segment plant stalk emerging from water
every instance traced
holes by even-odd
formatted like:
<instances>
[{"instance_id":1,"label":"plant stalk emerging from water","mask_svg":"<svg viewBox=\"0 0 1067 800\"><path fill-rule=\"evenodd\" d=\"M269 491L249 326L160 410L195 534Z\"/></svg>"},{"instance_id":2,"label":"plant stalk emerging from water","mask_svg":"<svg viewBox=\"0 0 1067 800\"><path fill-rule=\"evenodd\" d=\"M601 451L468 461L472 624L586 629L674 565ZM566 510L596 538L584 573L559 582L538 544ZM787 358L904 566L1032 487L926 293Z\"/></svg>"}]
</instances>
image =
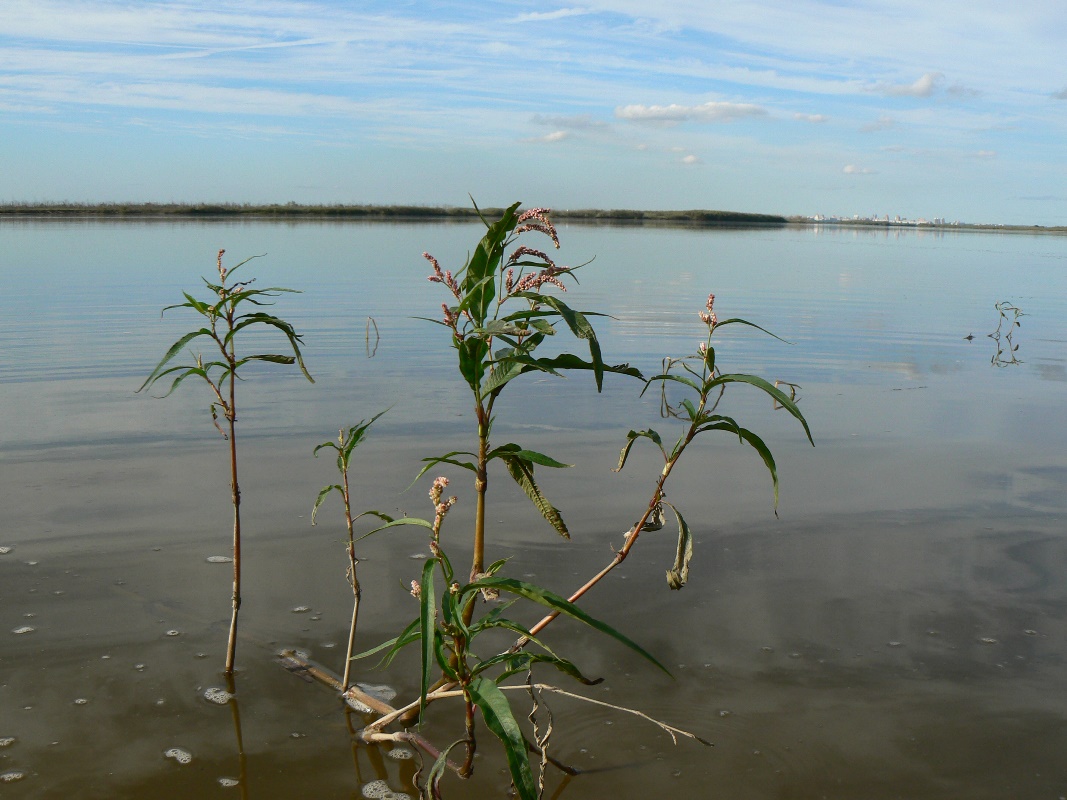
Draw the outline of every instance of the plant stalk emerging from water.
<instances>
[{"instance_id":1,"label":"plant stalk emerging from water","mask_svg":"<svg viewBox=\"0 0 1067 800\"><path fill-rule=\"evenodd\" d=\"M299 347L302 340L290 324L279 318L258 310L244 312L243 303L259 308L272 304L272 299L295 290L274 287L263 289L249 288L255 279L241 282L230 282L234 272L252 259L246 259L230 269L221 263L225 250L219 250L217 255L218 285L202 279L214 295L213 302L203 302L184 292L186 302L165 307L162 312L175 308L190 308L203 317L207 325L184 335L174 343L137 391L142 391L167 376L174 377L164 397L172 393L189 376L198 376L207 383L214 397L209 407L214 426L229 443L231 499L233 508L233 576L232 611L224 673L230 675L234 671L238 617L241 601L241 493L239 489L236 429L237 416L236 385L240 368L253 360L290 365L296 363L309 381L315 382L306 369ZM293 354L259 353L238 357L236 347L237 334L242 330L263 326L275 329L285 335ZM167 367L192 341L202 337L210 338L218 352L218 360L205 362L201 354L189 354L194 363ZM225 430L219 423L220 413L226 423Z\"/></svg>"}]
</instances>

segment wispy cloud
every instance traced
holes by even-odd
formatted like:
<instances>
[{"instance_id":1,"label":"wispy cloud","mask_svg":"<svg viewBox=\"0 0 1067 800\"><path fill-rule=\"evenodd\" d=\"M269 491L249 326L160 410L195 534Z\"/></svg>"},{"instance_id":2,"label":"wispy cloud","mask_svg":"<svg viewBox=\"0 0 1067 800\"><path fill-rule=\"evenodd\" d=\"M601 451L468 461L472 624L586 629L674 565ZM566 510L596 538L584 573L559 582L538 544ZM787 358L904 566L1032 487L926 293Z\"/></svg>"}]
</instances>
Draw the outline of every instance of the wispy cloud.
<instances>
[{"instance_id":1,"label":"wispy cloud","mask_svg":"<svg viewBox=\"0 0 1067 800\"><path fill-rule=\"evenodd\" d=\"M710 101L703 104L692 106L673 104L665 106L626 105L615 108L616 117L627 121L675 124L685 122L699 122L710 123L727 122L739 119L766 116L768 112L765 108L752 104Z\"/></svg>"},{"instance_id":2,"label":"wispy cloud","mask_svg":"<svg viewBox=\"0 0 1067 800\"><path fill-rule=\"evenodd\" d=\"M689 166L695 166L700 165L704 163L699 157L693 154L689 154L682 158L682 164Z\"/></svg>"},{"instance_id":3,"label":"wispy cloud","mask_svg":"<svg viewBox=\"0 0 1067 800\"><path fill-rule=\"evenodd\" d=\"M896 121L887 115L883 115L876 121L861 126L859 130L864 133L868 133L886 130L892 128L896 125Z\"/></svg>"},{"instance_id":4,"label":"wispy cloud","mask_svg":"<svg viewBox=\"0 0 1067 800\"><path fill-rule=\"evenodd\" d=\"M558 130L538 137L529 138L524 141L535 143L557 143L568 139L570 135L569 132L562 130Z\"/></svg>"},{"instance_id":5,"label":"wispy cloud","mask_svg":"<svg viewBox=\"0 0 1067 800\"><path fill-rule=\"evenodd\" d=\"M888 96L930 97L944 80L944 75L939 72L928 72L912 83L908 84L883 85L876 88L876 91Z\"/></svg>"},{"instance_id":6,"label":"wispy cloud","mask_svg":"<svg viewBox=\"0 0 1067 800\"><path fill-rule=\"evenodd\" d=\"M852 164L850 164L845 166L842 170L843 173L849 175L867 175L878 174L875 170Z\"/></svg>"},{"instance_id":7,"label":"wispy cloud","mask_svg":"<svg viewBox=\"0 0 1067 800\"><path fill-rule=\"evenodd\" d=\"M577 131L590 130L602 130L608 127L608 123L594 118L591 114L567 115L554 115L536 114L530 119L534 124L538 125Z\"/></svg>"},{"instance_id":8,"label":"wispy cloud","mask_svg":"<svg viewBox=\"0 0 1067 800\"><path fill-rule=\"evenodd\" d=\"M818 124L827 122L830 118L826 115L820 114L794 113L793 117L795 120Z\"/></svg>"}]
</instances>

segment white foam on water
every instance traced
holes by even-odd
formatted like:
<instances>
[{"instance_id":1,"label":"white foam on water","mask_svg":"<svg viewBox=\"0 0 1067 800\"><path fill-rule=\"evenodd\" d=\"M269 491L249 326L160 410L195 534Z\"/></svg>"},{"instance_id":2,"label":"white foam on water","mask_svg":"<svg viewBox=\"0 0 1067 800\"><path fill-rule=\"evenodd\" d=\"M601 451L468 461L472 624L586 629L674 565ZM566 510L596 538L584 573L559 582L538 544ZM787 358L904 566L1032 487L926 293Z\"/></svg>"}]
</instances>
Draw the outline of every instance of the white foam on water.
<instances>
[{"instance_id":1,"label":"white foam on water","mask_svg":"<svg viewBox=\"0 0 1067 800\"><path fill-rule=\"evenodd\" d=\"M12 633L16 635L21 635L31 633L35 631L35 628L28 626L23 626L12 630Z\"/></svg>"},{"instance_id":2,"label":"white foam on water","mask_svg":"<svg viewBox=\"0 0 1067 800\"><path fill-rule=\"evenodd\" d=\"M364 785L362 789L362 795L370 800L378 800L392 794L392 791L385 780L375 780Z\"/></svg>"},{"instance_id":3,"label":"white foam on water","mask_svg":"<svg viewBox=\"0 0 1067 800\"><path fill-rule=\"evenodd\" d=\"M72 702L76 705L84 705L88 704L89 700L85 698L77 698Z\"/></svg>"},{"instance_id":4,"label":"white foam on water","mask_svg":"<svg viewBox=\"0 0 1067 800\"><path fill-rule=\"evenodd\" d=\"M25 774L19 771L10 771L0 774L0 781L7 783L20 780L24 778Z\"/></svg>"},{"instance_id":5,"label":"white foam on water","mask_svg":"<svg viewBox=\"0 0 1067 800\"><path fill-rule=\"evenodd\" d=\"M181 631L174 629L166 631L165 635L169 637L176 637L181 635Z\"/></svg>"},{"instance_id":6,"label":"white foam on water","mask_svg":"<svg viewBox=\"0 0 1067 800\"><path fill-rule=\"evenodd\" d=\"M310 611L310 607L306 606L298 606L291 609L292 613L306 613Z\"/></svg>"},{"instance_id":7,"label":"white foam on water","mask_svg":"<svg viewBox=\"0 0 1067 800\"><path fill-rule=\"evenodd\" d=\"M209 563L232 563L233 559L227 556L210 556L205 559Z\"/></svg>"},{"instance_id":8,"label":"white foam on water","mask_svg":"<svg viewBox=\"0 0 1067 800\"><path fill-rule=\"evenodd\" d=\"M16 741L15 737L0 737L0 748L7 747L14 743Z\"/></svg>"},{"instance_id":9,"label":"white foam on water","mask_svg":"<svg viewBox=\"0 0 1067 800\"><path fill-rule=\"evenodd\" d=\"M226 788L230 788L235 787L239 785L239 780L233 778L225 777L220 777L218 780L219 785Z\"/></svg>"},{"instance_id":10,"label":"white foam on water","mask_svg":"<svg viewBox=\"0 0 1067 800\"><path fill-rule=\"evenodd\" d=\"M9 546L0 546L0 555L5 555L11 552L13 548Z\"/></svg>"},{"instance_id":11,"label":"white foam on water","mask_svg":"<svg viewBox=\"0 0 1067 800\"><path fill-rule=\"evenodd\" d=\"M406 747L395 747L387 753L388 757L397 760L408 760L414 758L414 752Z\"/></svg>"},{"instance_id":12,"label":"white foam on water","mask_svg":"<svg viewBox=\"0 0 1067 800\"><path fill-rule=\"evenodd\" d=\"M180 748L170 748L163 753L165 758L173 759L180 764L189 764L192 760L192 754Z\"/></svg>"},{"instance_id":13,"label":"white foam on water","mask_svg":"<svg viewBox=\"0 0 1067 800\"><path fill-rule=\"evenodd\" d=\"M138 671L143 671L146 667L147 666L143 663L137 663L139 664L135 664L133 668Z\"/></svg>"},{"instance_id":14,"label":"white foam on water","mask_svg":"<svg viewBox=\"0 0 1067 800\"><path fill-rule=\"evenodd\" d=\"M223 705L227 704L235 695L221 688L215 687L207 689L203 695L204 699L214 704Z\"/></svg>"},{"instance_id":15,"label":"white foam on water","mask_svg":"<svg viewBox=\"0 0 1067 800\"><path fill-rule=\"evenodd\" d=\"M386 703L392 701L397 695L397 691L390 686L382 684L381 685L357 683L358 687L367 694Z\"/></svg>"}]
</instances>

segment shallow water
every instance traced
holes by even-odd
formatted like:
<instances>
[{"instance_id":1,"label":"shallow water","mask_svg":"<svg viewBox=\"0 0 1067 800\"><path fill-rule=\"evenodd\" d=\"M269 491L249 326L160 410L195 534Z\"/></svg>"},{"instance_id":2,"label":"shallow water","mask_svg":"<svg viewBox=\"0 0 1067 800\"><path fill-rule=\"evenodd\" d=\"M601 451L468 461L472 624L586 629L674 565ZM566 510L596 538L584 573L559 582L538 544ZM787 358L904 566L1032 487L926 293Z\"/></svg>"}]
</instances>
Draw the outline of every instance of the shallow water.
<instances>
[{"instance_id":1,"label":"shallow water","mask_svg":"<svg viewBox=\"0 0 1067 800\"><path fill-rule=\"evenodd\" d=\"M743 316L775 331L792 345L734 327L721 331L720 365L798 384L816 448L792 420L743 389L728 395L729 412L762 434L775 452L783 485L776 520L769 481L756 455L724 437L700 445L667 487L697 537L691 582L680 592L669 592L662 576L674 558L674 533L645 534L628 561L582 603L648 648L674 672L671 680L608 640L562 622L550 627L551 641L604 683L583 693L640 710L715 741L712 749L670 737L638 718L553 697L553 754L585 772L568 780L550 771L546 795L564 798L677 796L892 798L1058 797L1066 795L1067 553L1064 538L1067 238L820 230L705 231L574 226L561 229L564 261L594 260L567 297L574 306L612 314L595 322L607 359L654 372L662 355L691 353L701 335L696 313L714 290L720 317ZM350 718L326 688L301 681L275 664L276 651L292 646L339 672L350 611L339 506L330 501L313 529L308 518L317 489L334 479L332 458L311 458L312 446L395 402L357 453L358 507L427 515L426 479L405 492L425 456L469 446L470 414L439 329L414 316L435 316L443 296L426 278L425 249L453 266L476 240L469 225L40 223L3 221L0 225L0 403L4 416L0 451L0 768L4 797L363 796L387 786L410 795L414 762L352 744ZM493 441L518 441L578 467L539 478L574 533L571 543L558 539L502 474L494 478L490 557L513 556L509 572L567 593L607 561L646 502L659 466L643 446L620 475L610 472L628 428L673 429L635 381L609 378L598 397L588 376L543 380L528 377L501 411ZM268 252L251 265L261 284L301 288L276 308L302 332L315 384L266 368L242 385L241 438L246 562L235 700L221 705L204 694L227 685L221 673L229 606L229 551L228 466L199 387L183 387L166 401L133 394L156 360L190 323L180 312L158 313L209 274L220 246L236 258ZM418 534L401 529L363 543L361 641L367 647L391 636L417 612L403 585L418 575L426 546ZM502 759L485 734L473 781L446 780L447 797L500 796L508 784ZM1016 363L995 362L995 301L1011 300L1027 314L1014 336ZM466 476L444 470L460 498L445 531L461 563L474 500ZM403 656L390 670L359 675L411 697L418 674ZM461 735L460 724L441 703L432 709L425 733L443 744Z\"/></svg>"}]
</instances>

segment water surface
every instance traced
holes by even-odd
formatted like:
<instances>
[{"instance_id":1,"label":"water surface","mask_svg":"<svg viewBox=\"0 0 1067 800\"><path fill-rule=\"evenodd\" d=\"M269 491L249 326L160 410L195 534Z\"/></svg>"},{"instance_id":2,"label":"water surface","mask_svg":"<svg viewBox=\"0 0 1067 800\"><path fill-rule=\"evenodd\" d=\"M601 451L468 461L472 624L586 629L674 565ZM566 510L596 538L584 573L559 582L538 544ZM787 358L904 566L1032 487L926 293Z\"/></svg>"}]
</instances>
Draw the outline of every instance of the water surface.
<instances>
[{"instance_id":1,"label":"water surface","mask_svg":"<svg viewBox=\"0 0 1067 800\"><path fill-rule=\"evenodd\" d=\"M722 330L717 352L723 368L795 383L817 444L755 392L731 391L724 409L763 435L777 456L783 486L776 519L768 476L754 453L724 436L698 445L667 487L697 537L690 585L670 593L663 578L675 555L673 531L645 535L625 564L583 601L588 610L627 632L672 668L672 680L608 641L567 623L551 626L551 641L604 683L584 692L691 729L717 746L679 744L638 718L553 698L555 757L586 771L573 779L550 772L546 795L565 798L678 796L891 798L1058 797L1067 793L1065 563L1067 238L1006 235L800 229L724 231L569 226L561 228L563 262L588 264L567 301L612 315L595 320L606 358L655 372L663 356L691 353L702 335L697 313L714 290L720 317L743 316L774 331L791 345L736 327ZM376 779L409 794L413 764L352 743L349 720L326 688L303 683L276 665L273 653L292 646L339 672L350 610L339 507L327 505L314 529L308 517L317 489L334 479L332 459L310 457L313 446L392 404L358 454L356 507L428 516L427 478L405 492L425 456L469 447L473 418L440 327L414 318L438 314L442 288L427 282L423 249L456 267L479 234L468 224L2 222L0 226L0 407L4 412L0 444L0 642L0 742L0 773L24 776L3 786L4 797L359 796ZM566 594L606 562L644 506L659 469L652 449L639 448L623 473L610 472L629 428L675 429L659 416L659 396L629 379L609 378L598 396L588 375L558 380L529 376L509 389L493 442L518 441L577 467L539 478L572 529L573 541L560 541L501 472L493 477L490 558L513 557L508 569ZM261 284L299 288L276 308L302 332L315 383L266 367L241 386L242 481L247 559L236 704L209 704L204 689L220 686L229 611L229 566L206 561L229 550L228 464L200 387L186 385L165 401L133 393L191 318L159 309L201 289L222 246L234 260L266 252L249 266ZM395 634L417 611L404 586L420 572L425 543L415 532L398 532L365 541L361 641L367 647ZM448 797L502 796L508 786L503 761L485 733L475 780L446 782ZM444 536L463 562L474 494L465 474L446 470L460 499ZM996 303L1006 299L1027 313L1009 351L996 358ZM417 672L402 658L389 670L359 676L412 696ZM425 732L444 744L461 735L460 722L442 705L433 709ZM175 747L193 755L186 765L164 755Z\"/></svg>"}]
</instances>

